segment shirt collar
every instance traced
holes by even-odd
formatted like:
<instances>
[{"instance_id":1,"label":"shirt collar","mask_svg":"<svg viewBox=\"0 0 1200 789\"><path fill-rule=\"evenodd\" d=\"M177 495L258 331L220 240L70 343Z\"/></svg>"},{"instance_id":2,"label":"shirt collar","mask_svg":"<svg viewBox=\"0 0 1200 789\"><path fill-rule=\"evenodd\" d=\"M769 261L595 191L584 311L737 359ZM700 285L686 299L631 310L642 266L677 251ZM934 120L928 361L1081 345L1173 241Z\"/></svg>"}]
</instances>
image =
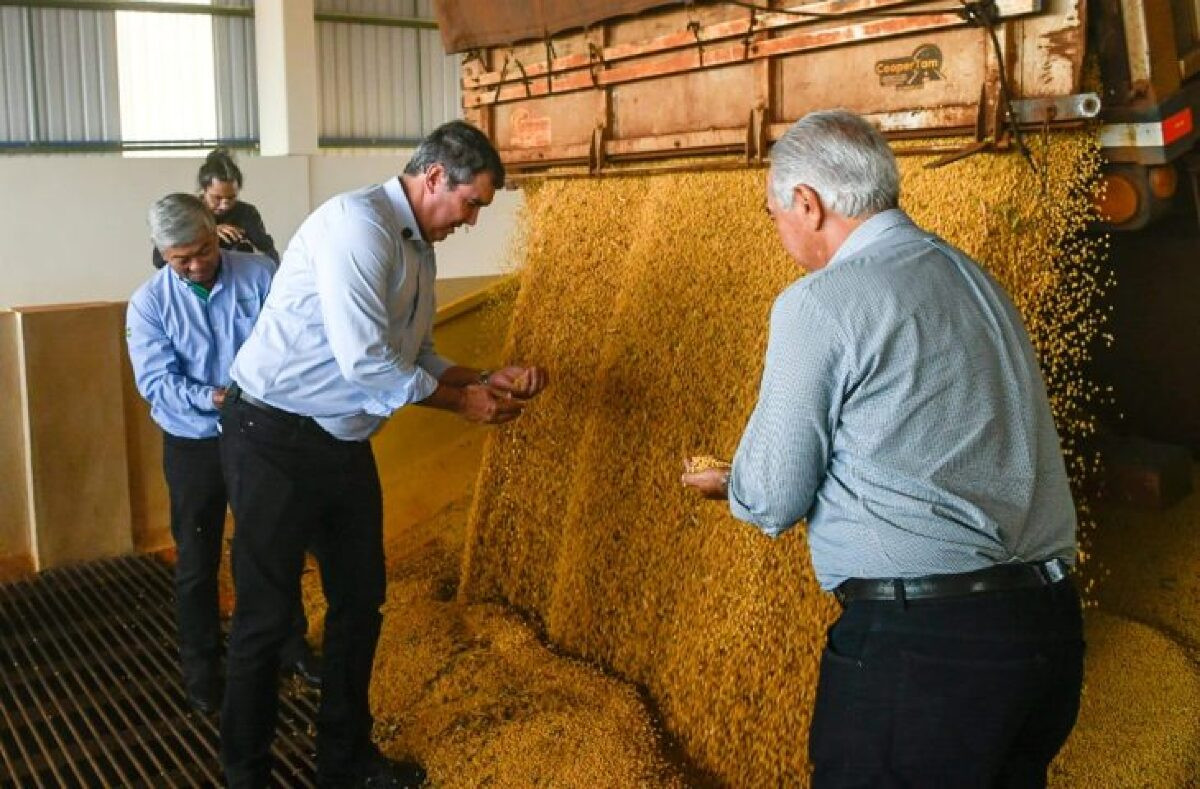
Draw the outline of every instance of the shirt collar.
<instances>
[{"instance_id":1,"label":"shirt collar","mask_svg":"<svg viewBox=\"0 0 1200 789\"><path fill-rule=\"evenodd\" d=\"M904 225L913 225L912 221L903 210L896 208L881 211L872 216L852 231L832 257L826 267L853 256L875 242L883 235L894 228Z\"/></svg>"},{"instance_id":2,"label":"shirt collar","mask_svg":"<svg viewBox=\"0 0 1200 789\"><path fill-rule=\"evenodd\" d=\"M399 176L383 183L383 188L389 199L400 223L402 236L407 240L411 240L426 243L416 219L411 205Z\"/></svg>"}]
</instances>

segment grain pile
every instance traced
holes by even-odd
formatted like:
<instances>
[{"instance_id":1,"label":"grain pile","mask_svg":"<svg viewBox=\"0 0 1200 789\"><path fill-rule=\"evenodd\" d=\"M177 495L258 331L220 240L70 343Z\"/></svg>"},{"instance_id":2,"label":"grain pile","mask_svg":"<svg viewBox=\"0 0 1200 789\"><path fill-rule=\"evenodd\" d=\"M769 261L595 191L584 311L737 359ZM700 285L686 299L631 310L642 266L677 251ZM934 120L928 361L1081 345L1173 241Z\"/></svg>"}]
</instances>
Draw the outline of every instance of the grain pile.
<instances>
[{"instance_id":1,"label":"grain pile","mask_svg":"<svg viewBox=\"0 0 1200 789\"><path fill-rule=\"evenodd\" d=\"M730 517L724 507L699 501L678 485L682 458L695 454L730 457L755 400L770 302L799 273L782 252L763 210L763 172L735 171L547 182L528 188L527 251L506 357L546 365L555 384L518 423L494 434L485 456L463 559L463 600L504 600L533 617L555 644L647 687L666 724L698 763L731 784L747 786L806 783L805 741L823 632L835 607L813 582L802 529L774 543ZM939 171L924 171L925 158L903 157L904 205L917 220L977 257L1015 297L1041 356L1073 479L1081 481L1092 468L1079 443L1093 429L1088 404L1102 393L1082 377L1081 366L1104 321L1096 302L1105 284L1096 263L1097 245L1077 235L1091 213L1088 186L1096 171L1096 142L1080 134L1033 147L1045 176L1037 178L1017 155L980 156Z\"/></svg>"},{"instance_id":2,"label":"grain pile","mask_svg":"<svg viewBox=\"0 0 1200 789\"><path fill-rule=\"evenodd\" d=\"M635 688L584 663L551 652L520 617L496 604L463 605L455 600L470 493L431 517L418 521L392 521L387 529L388 587L370 697L376 721L374 737L383 751L396 758L416 758L428 769L431 787L634 786L681 787L688 783ZM303 586L305 602L318 643L325 609L316 573L306 573Z\"/></svg>"},{"instance_id":3,"label":"grain pile","mask_svg":"<svg viewBox=\"0 0 1200 789\"><path fill-rule=\"evenodd\" d=\"M1096 594L1098 604L1103 609L1152 626L1168 634L1190 650L1193 659L1200 670L1200 509L1200 466L1193 469L1193 494L1166 511L1141 511L1119 506L1110 506L1100 513L1096 543L1106 571ZM1200 735L1194 741L1197 754L1197 772L1200 776ZM1196 709L1196 719L1200 724L1200 709Z\"/></svg>"},{"instance_id":4,"label":"grain pile","mask_svg":"<svg viewBox=\"0 0 1200 789\"><path fill-rule=\"evenodd\" d=\"M1078 723L1050 770L1050 785L1072 789L1111 789L1115 787L1154 787L1192 789L1200 784L1200 671L1181 646L1162 633L1146 625L1097 610L1088 611L1086 633L1088 647L1084 691Z\"/></svg>"},{"instance_id":5,"label":"grain pile","mask_svg":"<svg viewBox=\"0 0 1200 789\"><path fill-rule=\"evenodd\" d=\"M1062 786L1095 787L1129 786L1200 787L1200 538L1200 496L1195 493L1167 511L1146 512L1117 505L1102 505L1097 517L1096 553L1107 571L1097 590L1098 608L1088 616L1088 656L1085 694L1079 724L1055 766L1069 778ZM1200 490L1200 466L1193 469L1194 490Z\"/></svg>"}]
</instances>

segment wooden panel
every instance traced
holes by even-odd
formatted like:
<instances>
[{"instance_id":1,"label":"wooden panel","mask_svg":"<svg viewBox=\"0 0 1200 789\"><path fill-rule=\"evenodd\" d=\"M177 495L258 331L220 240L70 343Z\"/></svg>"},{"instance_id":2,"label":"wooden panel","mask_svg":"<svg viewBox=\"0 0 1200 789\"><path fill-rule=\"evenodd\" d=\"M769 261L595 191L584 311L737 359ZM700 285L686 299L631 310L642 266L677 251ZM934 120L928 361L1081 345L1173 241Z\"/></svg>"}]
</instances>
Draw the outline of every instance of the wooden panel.
<instances>
[{"instance_id":1,"label":"wooden panel","mask_svg":"<svg viewBox=\"0 0 1200 789\"><path fill-rule=\"evenodd\" d=\"M1022 19L1012 23L1012 34L1017 50L1017 65L1012 76L1016 94L1024 98L1060 96L1075 92L1081 76L1085 51L1086 36L1085 23L1081 7L1068 0L1048 0L1046 14Z\"/></svg>"},{"instance_id":2,"label":"wooden panel","mask_svg":"<svg viewBox=\"0 0 1200 789\"><path fill-rule=\"evenodd\" d=\"M806 7L806 11L817 9L842 15L835 19L804 19L793 15L773 14L757 18L752 26L749 19L733 20L709 26L682 27L686 21L680 18L672 34L606 48L587 57L577 55L553 58L553 76L547 73L545 52L539 60L525 61L506 53L500 72L468 73L464 78L464 106L469 108L551 94L590 89L796 53L842 46L856 47L864 42L967 26L958 12L932 6L917 12L904 0L855 0L849 6L820 3ZM1001 0L998 11L1004 19L1038 12L1041 0ZM844 16L849 11L875 10L884 16ZM645 19L638 24L649 25L659 19ZM901 12L889 7L907 5ZM1055 17L1055 24L1061 24L1061 15ZM514 62L520 62L519 70L512 67Z\"/></svg>"},{"instance_id":3,"label":"wooden panel","mask_svg":"<svg viewBox=\"0 0 1200 789\"><path fill-rule=\"evenodd\" d=\"M985 29L970 26L954 8L929 0L824 0L791 7L804 14L764 13L720 3L656 12L594 26L590 31L561 37L549 51L544 42L490 49L464 69L463 99L468 115L492 133L506 162L528 173L544 166L589 164L593 174L613 160L745 152L756 161L768 137L811 110L843 105L870 117L890 134L935 136L975 129L979 118L990 133L997 121L998 70L992 44ZM1085 38L1082 0L998 0L1001 21L996 28L1016 98L1065 96L1079 91ZM590 131L603 124L603 157Z\"/></svg>"},{"instance_id":4,"label":"wooden panel","mask_svg":"<svg viewBox=\"0 0 1200 789\"><path fill-rule=\"evenodd\" d=\"M833 49L793 56L779 60L780 119L790 122L813 110L839 106L866 114L908 111L977 104L985 76L990 44L983 29L963 29L858 44L853 50ZM924 119L932 126L938 125L936 116Z\"/></svg>"},{"instance_id":5,"label":"wooden panel","mask_svg":"<svg viewBox=\"0 0 1200 789\"><path fill-rule=\"evenodd\" d=\"M636 45L653 38L672 35L687 29L690 22L701 29L731 21L748 22L750 15L749 9L716 3L696 5L686 10L670 10L629 19L617 20L606 26L609 46Z\"/></svg>"},{"instance_id":6,"label":"wooden panel","mask_svg":"<svg viewBox=\"0 0 1200 789\"><path fill-rule=\"evenodd\" d=\"M1179 88L1180 79L1174 22L1168 0L1121 0L1126 47L1129 57L1135 102L1150 106L1161 102Z\"/></svg>"},{"instance_id":7,"label":"wooden panel","mask_svg":"<svg viewBox=\"0 0 1200 789\"><path fill-rule=\"evenodd\" d=\"M106 304L16 309L23 352L27 402L26 421L28 436L34 551L38 570L74 562L124 554L131 550L129 487L123 405L120 379L122 330L120 305Z\"/></svg>"},{"instance_id":8,"label":"wooden panel","mask_svg":"<svg viewBox=\"0 0 1200 789\"><path fill-rule=\"evenodd\" d=\"M121 341L118 346L121 360L120 378L128 470L132 542L135 549L140 552L156 551L173 545L170 529L169 497L162 468L162 431L151 419L149 406L137 391L126 343ZM125 305L121 305L119 318L123 321Z\"/></svg>"},{"instance_id":9,"label":"wooden panel","mask_svg":"<svg viewBox=\"0 0 1200 789\"><path fill-rule=\"evenodd\" d=\"M600 93L580 92L568 95L549 97L495 107L495 142L499 148L527 149L559 146L569 144L589 144L593 129L603 120L602 97Z\"/></svg>"},{"instance_id":10,"label":"wooden panel","mask_svg":"<svg viewBox=\"0 0 1200 789\"><path fill-rule=\"evenodd\" d=\"M614 136L618 138L632 138L715 128L736 128L746 126L756 93L753 71L749 63L736 66L689 73L661 80L624 84L613 89Z\"/></svg>"},{"instance_id":11,"label":"wooden panel","mask_svg":"<svg viewBox=\"0 0 1200 789\"><path fill-rule=\"evenodd\" d=\"M30 523L27 504L25 432L21 396L22 391L17 321L14 312L0 312L0 392L4 393L5 407L0 410L0 582L32 571L33 565Z\"/></svg>"},{"instance_id":12,"label":"wooden panel","mask_svg":"<svg viewBox=\"0 0 1200 789\"><path fill-rule=\"evenodd\" d=\"M15 394L0 420L0 579L80 561L170 546L169 503L161 466L161 430L150 420L148 407L136 391L123 337L125 304L96 304L25 308L0 313L0 391ZM483 439L489 432L451 415L413 407L395 416L375 440L390 518L426 517L464 492L476 474ZM480 367L497 366L511 298L494 307L497 276L438 280L439 320L435 331L439 350L459 362Z\"/></svg>"}]
</instances>

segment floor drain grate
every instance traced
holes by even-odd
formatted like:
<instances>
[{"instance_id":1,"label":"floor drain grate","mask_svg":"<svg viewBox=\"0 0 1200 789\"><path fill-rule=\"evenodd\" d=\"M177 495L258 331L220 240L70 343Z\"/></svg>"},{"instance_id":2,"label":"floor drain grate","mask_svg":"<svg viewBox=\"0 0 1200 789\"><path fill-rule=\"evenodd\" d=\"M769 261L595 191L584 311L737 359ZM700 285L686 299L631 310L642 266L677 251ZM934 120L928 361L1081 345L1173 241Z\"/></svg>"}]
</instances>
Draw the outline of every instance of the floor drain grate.
<instances>
[{"instance_id":1,"label":"floor drain grate","mask_svg":"<svg viewBox=\"0 0 1200 789\"><path fill-rule=\"evenodd\" d=\"M26 787L163 786L180 787L221 785L217 722L189 710L179 677L171 568L152 556L138 556L101 561L45 572L32 579L0 585L0 785ZM273 784L288 787L313 785L313 733L316 716L315 698L281 682L280 726L274 749Z\"/></svg>"}]
</instances>

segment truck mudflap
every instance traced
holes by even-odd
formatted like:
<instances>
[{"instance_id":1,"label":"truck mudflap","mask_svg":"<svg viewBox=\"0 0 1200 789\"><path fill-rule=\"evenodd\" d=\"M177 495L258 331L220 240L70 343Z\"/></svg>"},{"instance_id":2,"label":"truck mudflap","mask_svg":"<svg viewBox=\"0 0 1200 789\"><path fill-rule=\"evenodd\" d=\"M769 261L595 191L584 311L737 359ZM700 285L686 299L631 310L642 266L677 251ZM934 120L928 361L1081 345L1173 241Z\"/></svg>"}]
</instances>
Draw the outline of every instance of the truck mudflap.
<instances>
[{"instance_id":1,"label":"truck mudflap","mask_svg":"<svg viewBox=\"0 0 1200 789\"><path fill-rule=\"evenodd\" d=\"M1195 123L1200 115L1200 82L1193 81L1158 105L1145 110L1125 111L1114 107L1105 113L1105 121L1100 128L1100 139L1105 157L1111 162L1150 165L1166 164L1175 160L1192 149L1200 137Z\"/></svg>"}]
</instances>

